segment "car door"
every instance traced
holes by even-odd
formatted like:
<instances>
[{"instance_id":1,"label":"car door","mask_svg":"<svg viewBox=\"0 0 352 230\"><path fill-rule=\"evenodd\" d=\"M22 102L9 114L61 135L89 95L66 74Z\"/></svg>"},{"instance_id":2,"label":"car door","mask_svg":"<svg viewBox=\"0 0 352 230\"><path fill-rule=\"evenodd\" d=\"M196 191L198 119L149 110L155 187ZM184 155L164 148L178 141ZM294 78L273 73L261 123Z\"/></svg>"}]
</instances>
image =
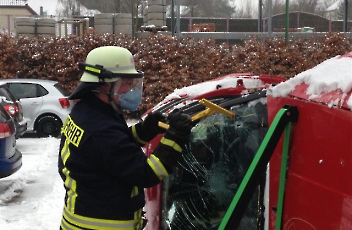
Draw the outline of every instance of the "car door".
<instances>
[{"instance_id":1,"label":"car door","mask_svg":"<svg viewBox=\"0 0 352 230\"><path fill-rule=\"evenodd\" d=\"M27 83L8 83L8 88L12 91L16 98L20 100L22 104L23 110L23 114L27 121L28 130L33 130L34 126L34 122L41 107L43 103L43 98L42 96L48 93L45 89L44 91L43 89L44 88L37 84Z\"/></svg>"}]
</instances>

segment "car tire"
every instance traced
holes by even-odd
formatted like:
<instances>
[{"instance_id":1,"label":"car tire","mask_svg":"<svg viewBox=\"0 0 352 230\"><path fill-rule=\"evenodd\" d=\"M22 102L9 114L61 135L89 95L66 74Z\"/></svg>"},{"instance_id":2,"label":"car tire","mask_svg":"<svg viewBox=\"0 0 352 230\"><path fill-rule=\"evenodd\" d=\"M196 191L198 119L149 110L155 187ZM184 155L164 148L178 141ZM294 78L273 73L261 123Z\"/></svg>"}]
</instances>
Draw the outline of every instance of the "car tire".
<instances>
[{"instance_id":1,"label":"car tire","mask_svg":"<svg viewBox=\"0 0 352 230\"><path fill-rule=\"evenodd\" d=\"M61 128L62 124L60 120L57 118L53 116L44 116L39 119L37 124L36 127L36 131L39 137L47 137L51 136L54 137L59 137L61 132Z\"/></svg>"}]
</instances>

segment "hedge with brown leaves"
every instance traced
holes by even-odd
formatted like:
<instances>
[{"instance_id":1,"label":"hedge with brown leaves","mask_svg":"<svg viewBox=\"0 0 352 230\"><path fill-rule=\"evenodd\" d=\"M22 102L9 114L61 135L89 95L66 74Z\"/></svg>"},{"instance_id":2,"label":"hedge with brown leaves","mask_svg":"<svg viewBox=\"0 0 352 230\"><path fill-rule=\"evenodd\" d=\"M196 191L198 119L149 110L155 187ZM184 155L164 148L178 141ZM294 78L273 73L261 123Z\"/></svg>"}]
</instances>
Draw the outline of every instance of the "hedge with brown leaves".
<instances>
[{"instance_id":1,"label":"hedge with brown leaves","mask_svg":"<svg viewBox=\"0 0 352 230\"><path fill-rule=\"evenodd\" d=\"M82 73L77 68L77 62L84 62L85 58L89 51L97 47L111 45L124 47L130 50L134 55L137 69L145 73L143 101L139 109L144 111L156 104L175 89L201 82L231 73L244 73L280 75L289 78L301 72L311 68L329 58L352 51L352 40L345 38L342 34L332 33L323 38L314 38L303 40L294 40L286 43L283 39L275 38L262 41L255 37L245 40L239 45L218 44L212 39L194 39L189 37L184 39L178 39L163 35L152 36L147 39L136 39L123 35L89 35L81 37L55 38L36 37L32 38L27 37L11 38L5 35L0 35L0 72L1 78L33 78L57 80L61 85L71 91L76 87Z\"/></svg>"}]
</instances>

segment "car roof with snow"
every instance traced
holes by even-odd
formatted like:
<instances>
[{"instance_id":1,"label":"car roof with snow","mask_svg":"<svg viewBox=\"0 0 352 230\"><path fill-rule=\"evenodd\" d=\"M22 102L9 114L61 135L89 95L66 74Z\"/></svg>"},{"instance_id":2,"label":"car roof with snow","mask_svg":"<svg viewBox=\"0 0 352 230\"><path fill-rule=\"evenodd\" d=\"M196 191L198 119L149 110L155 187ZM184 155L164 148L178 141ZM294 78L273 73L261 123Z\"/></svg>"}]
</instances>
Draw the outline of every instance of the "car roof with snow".
<instances>
[{"instance_id":1,"label":"car roof with snow","mask_svg":"<svg viewBox=\"0 0 352 230\"><path fill-rule=\"evenodd\" d=\"M268 91L268 95L272 95L274 97L293 97L326 105L326 106L331 107L352 110L352 52L346 54L337 56L327 60L318 65L313 68L303 72L288 80L279 84Z\"/></svg>"}]
</instances>

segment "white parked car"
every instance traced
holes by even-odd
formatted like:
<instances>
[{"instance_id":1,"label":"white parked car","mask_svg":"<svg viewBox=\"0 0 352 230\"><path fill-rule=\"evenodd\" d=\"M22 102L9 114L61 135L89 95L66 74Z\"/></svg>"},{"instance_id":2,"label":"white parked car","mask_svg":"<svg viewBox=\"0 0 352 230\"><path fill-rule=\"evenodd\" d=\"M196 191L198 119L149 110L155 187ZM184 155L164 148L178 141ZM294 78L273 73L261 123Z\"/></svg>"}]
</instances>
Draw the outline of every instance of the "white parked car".
<instances>
[{"instance_id":1,"label":"white parked car","mask_svg":"<svg viewBox=\"0 0 352 230\"><path fill-rule=\"evenodd\" d=\"M37 79L0 79L0 84L5 83L13 94L20 100L23 108L23 114L27 122L27 132L36 132L39 137L46 137L51 136L56 137L60 136L61 129L62 125L73 106L73 101L68 101L69 92L59 85L57 81Z\"/></svg>"}]
</instances>

